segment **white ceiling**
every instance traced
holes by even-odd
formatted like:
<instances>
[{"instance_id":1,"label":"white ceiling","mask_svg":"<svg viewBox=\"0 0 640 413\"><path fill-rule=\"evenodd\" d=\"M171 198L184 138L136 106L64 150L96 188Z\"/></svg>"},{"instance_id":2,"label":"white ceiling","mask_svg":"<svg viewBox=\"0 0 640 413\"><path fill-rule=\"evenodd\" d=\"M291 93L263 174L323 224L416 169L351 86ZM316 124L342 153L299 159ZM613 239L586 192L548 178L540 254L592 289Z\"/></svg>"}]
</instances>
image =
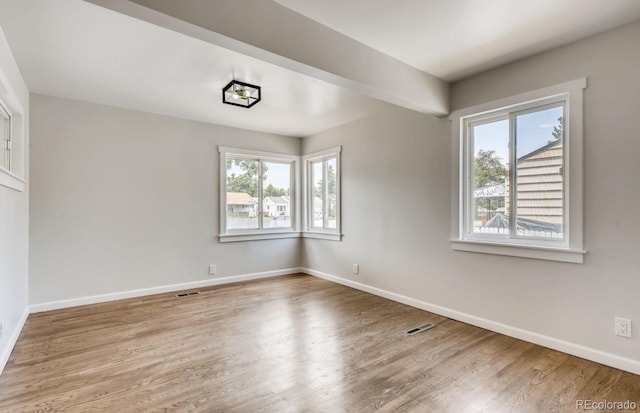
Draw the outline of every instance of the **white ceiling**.
<instances>
[{"instance_id":1,"label":"white ceiling","mask_svg":"<svg viewBox=\"0 0 640 413\"><path fill-rule=\"evenodd\" d=\"M273 50L246 56L242 48L233 50L175 29L176 23L158 16L168 25L155 24L82 0L0 0L0 23L27 84L31 92L121 107L206 122L292 136L307 136L383 110L388 104L361 94L339 82L329 83L326 79L340 77L329 70L325 80L314 79L312 71L294 71L287 65L261 60L262 56L280 54L280 61L296 61L295 57ZM640 0L280 0L261 4L272 13L285 10L289 15L271 15L263 27L246 29L259 38L271 34L292 37L286 27L310 27L308 17L366 45L423 71L451 81L636 20L640 17ZM264 100L250 110L221 104L221 88L233 78L262 86ZM383 67L365 58L361 68L341 67L345 73L382 75ZM179 7L207 6L214 14L224 5L239 7L235 0L212 0L208 3L190 0ZM362 44L331 44L338 52L351 51L346 56L373 56L356 49ZM133 5L125 0L103 0L104 5ZM174 0L153 0L144 3L175 6ZM306 49L303 35L289 46ZM317 61L324 54L319 50L311 54ZM338 66L356 62L338 59ZM230 17L242 21L242 15ZM279 4L301 14L292 13ZM441 82L445 95L447 85Z\"/></svg>"},{"instance_id":2,"label":"white ceiling","mask_svg":"<svg viewBox=\"0 0 640 413\"><path fill-rule=\"evenodd\" d=\"M274 0L282 5L367 45L426 72L449 81L454 81L490 68L616 27L640 18L640 1L634 0L404 0Z\"/></svg>"},{"instance_id":3,"label":"white ceiling","mask_svg":"<svg viewBox=\"0 0 640 413\"><path fill-rule=\"evenodd\" d=\"M30 91L36 93L91 102L260 131L302 137L369 115L383 107L384 103L337 86L130 17L80 0L0 0L0 23ZM263 100L251 109L222 105L222 89L232 78L261 85Z\"/></svg>"}]
</instances>

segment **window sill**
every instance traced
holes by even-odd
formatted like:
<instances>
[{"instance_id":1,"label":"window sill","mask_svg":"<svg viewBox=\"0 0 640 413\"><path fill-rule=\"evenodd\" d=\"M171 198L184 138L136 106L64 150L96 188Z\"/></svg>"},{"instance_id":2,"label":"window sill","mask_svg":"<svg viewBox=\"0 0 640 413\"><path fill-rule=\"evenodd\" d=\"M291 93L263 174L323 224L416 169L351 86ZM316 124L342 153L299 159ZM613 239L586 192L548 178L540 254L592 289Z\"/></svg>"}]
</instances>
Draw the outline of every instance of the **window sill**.
<instances>
[{"instance_id":1,"label":"window sill","mask_svg":"<svg viewBox=\"0 0 640 413\"><path fill-rule=\"evenodd\" d=\"M22 192L24 191L25 181L19 178L15 175L8 171L3 168L0 168L0 185Z\"/></svg>"},{"instance_id":2,"label":"window sill","mask_svg":"<svg viewBox=\"0 0 640 413\"><path fill-rule=\"evenodd\" d=\"M249 233L227 234L223 234L219 235L219 241L223 243L229 242L248 241L262 240L277 239L292 238L296 238L300 237L300 233L295 231L282 231L280 232L258 233Z\"/></svg>"},{"instance_id":3,"label":"window sill","mask_svg":"<svg viewBox=\"0 0 640 413\"><path fill-rule=\"evenodd\" d=\"M452 250L510 256L537 259L555 261L582 264L586 251L582 250L559 248L520 245L464 240L451 240Z\"/></svg>"},{"instance_id":4,"label":"window sill","mask_svg":"<svg viewBox=\"0 0 640 413\"><path fill-rule=\"evenodd\" d=\"M302 235L303 238L319 239L337 241L341 241L342 235L342 234L333 233L313 232L303 232Z\"/></svg>"}]
</instances>

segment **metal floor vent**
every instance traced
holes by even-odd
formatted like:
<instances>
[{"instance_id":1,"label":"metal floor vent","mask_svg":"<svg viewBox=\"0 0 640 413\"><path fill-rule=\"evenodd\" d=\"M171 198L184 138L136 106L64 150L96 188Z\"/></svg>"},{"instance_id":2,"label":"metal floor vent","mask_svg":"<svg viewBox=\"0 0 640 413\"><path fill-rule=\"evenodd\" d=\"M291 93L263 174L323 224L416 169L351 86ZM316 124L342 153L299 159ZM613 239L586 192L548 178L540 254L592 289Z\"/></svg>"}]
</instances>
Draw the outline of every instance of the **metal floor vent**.
<instances>
[{"instance_id":1,"label":"metal floor vent","mask_svg":"<svg viewBox=\"0 0 640 413\"><path fill-rule=\"evenodd\" d=\"M417 334L423 331L425 331L433 328L437 326L436 325L429 323L422 325L411 329L406 331L405 334L409 336Z\"/></svg>"},{"instance_id":2,"label":"metal floor vent","mask_svg":"<svg viewBox=\"0 0 640 413\"><path fill-rule=\"evenodd\" d=\"M193 291L195 292L189 292L181 293L174 295L178 298L181 298L195 295L199 295L201 293L198 291Z\"/></svg>"}]
</instances>

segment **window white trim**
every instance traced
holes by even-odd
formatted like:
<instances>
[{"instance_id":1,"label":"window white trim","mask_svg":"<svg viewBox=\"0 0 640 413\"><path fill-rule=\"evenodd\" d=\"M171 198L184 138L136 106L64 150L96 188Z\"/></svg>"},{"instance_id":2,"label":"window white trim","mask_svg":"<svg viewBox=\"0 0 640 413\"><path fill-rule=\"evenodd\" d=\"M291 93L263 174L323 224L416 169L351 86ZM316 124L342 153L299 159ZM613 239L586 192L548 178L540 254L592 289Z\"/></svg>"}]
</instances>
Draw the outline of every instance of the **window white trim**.
<instances>
[{"instance_id":1,"label":"window white trim","mask_svg":"<svg viewBox=\"0 0 640 413\"><path fill-rule=\"evenodd\" d=\"M219 146L220 199L220 229L219 238L220 242L248 241L253 240L275 239L299 237L300 219L299 213L300 197L300 173L299 169L300 157L295 155L243 149ZM228 156L239 158L258 159L263 162L283 162L292 164L291 177L290 198L292 205L291 210L291 228L234 229L227 229L227 217L226 160ZM259 180L259 192L262 192L262 181ZM262 207L260 204L260 212Z\"/></svg>"},{"instance_id":2,"label":"window white trim","mask_svg":"<svg viewBox=\"0 0 640 413\"><path fill-rule=\"evenodd\" d=\"M12 131L11 123L12 125L12 116L9 110L8 110L0 99L0 119L2 119L2 126L0 126L1 139L0 152L2 152L1 165L4 169L10 171L12 164L12 152L11 147Z\"/></svg>"},{"instance_id":3,"label":"window white trim","mask_svg":"<svg viewBox=\"0 0 640 413\"><path fill-rule=\"evenodd\" d=\"M581 78L576 80L459 110L451 114L453 138L452 205L452 249L457 250L578 263L582 263L585 252L583 248L583 91L587 85L587 78ZM564 155L565 169L565 214L564 227L565 241L561 243L544 241L507 238L482 239L465 235L465 222L467 211L465 191L467 187L465 183L469 157L466 151L464 127L467 122L472 119L527 109L565 99L565 116L569 119L565 124Z\"/></svg>"},{"instance_id":4,"label":"window white trim","mask_svg":"<svg viewBox=\"0 0 640 413\"><path fill-rule=\"evenodd\" d=\"M526 245L521 245L483 241L477 241L454 239L451 242L453 250L519 257L574 263L583 263L583 255L587 252L583 250L577 250Z\"/></svg>"},{"instance_id":5,"label":"window white trim","mask_svg":"<svg viewBox=\"0 0 640 413\"><path fill-rule=\"evenodd\" d=\"M0 168L0 185L22 192L25 186L25 181L17 176L8 171L3 168Z\"/></svg>"},{"instance_id":6,"label":"window white trim","mask_svg":"<svg viewBox=\"0 0 640 413\"><path fill-rule=\"evenodd\" d=\"M312 238L328 240L341 241L342 237L341 228L341 145L328 149L308 154L303 156L303 176L304 188L303 193L305 194L303 202L303 232L302 236L305 238ZM310 169L313 162L324 161L332 158L336 158L336 228L327 228L326 225L322 228L312 227L313 214L313 185L311 181L312 178ZM326 214L327 209L325 204L323 210ZM326 222L326 215L322 220Z\"/></svg>"},{"instance_id":7,"label":"window white trim","mask_svg":"<svg viewBox=\"0 0 640 413\"><path fill-rule=\"evenodd\" d=\"M19 191L24 191L25 187L24 174L24 133L25 129L24 114L24 109L3 72L0 67L0 104L8 114L10 118L11 142L10 159L10 168L5 168L4 163L5 150L4 146L0 146L0 185L9 188ZM0 145L5 145L5 142L0 142Z\"/></svg>"},{"instance_id":8,"label":"window white trim","mask_svg":"<svg viewBox=\"0 0 640 413\"><path fill-rule=\"evenodd\" d=\"M272 239L294 238L298 238L301 236L299 232L289 230L287 231L278 231L272 230L268 232L237 234L219 234L219 241L223 243L229 242L246 241L250 241Z\"/></svg>"}]
</instances>

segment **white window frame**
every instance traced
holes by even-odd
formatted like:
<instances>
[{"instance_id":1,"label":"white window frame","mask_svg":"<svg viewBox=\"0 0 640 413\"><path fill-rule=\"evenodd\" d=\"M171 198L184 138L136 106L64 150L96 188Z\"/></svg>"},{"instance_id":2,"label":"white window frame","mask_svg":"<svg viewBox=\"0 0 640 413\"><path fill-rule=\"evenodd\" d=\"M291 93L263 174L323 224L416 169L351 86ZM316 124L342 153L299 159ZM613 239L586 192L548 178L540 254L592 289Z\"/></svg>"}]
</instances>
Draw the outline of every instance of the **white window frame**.
<instances>
[{"instance_id":1,"label":"white window frame","mask_svg":"<svg viewBox=\"0 0 640 413\"><path fill-rule=\"evenodd\" d=\"M305 155L303 156L304 184L304 195L303 210L304 219L302 236L306 238L312 238L341 241L342 237L341 226L341 146L335 147ZM330 228L326 225L328 212L327 203L328 200L324 199L323 214L323 228L317 228L312 226L313 218L313 198L314 198L311 168L313 162L323 161L323 168L324 182L326 182L326 161L333 158L337 159L336 160L336 228Z\"/></svg>"},{"instance_id":2,"label":"white window frame","mask_svg":"<svg viewBox=\"0 0 640 413\"><path fill-rule=\"evenodd\" d=\"M299 163L300 157L296 155L285 154L243 149L219 146L220 174L220 231L219 238L220 242L228 242L286 238L299 237L300 218L298 213L300 201L299 196ZM242 158L257 160L264 162L276 162L291 163L290 211L292 227L288 228L232 229L227 229L227 175L226 161L229 156L235 159ZM258 186L259 199L256 214L259 223L263 207L262 192L262 179L260 179Z\"/></svg>"},{"instance_id":3,"label":"white window frame","mask_svg":"<svg viewBox=\"0 0 640 413\"><path fill-rule=\"evenodd\" d=\"M24 110L6 77L0 67L0 110L7 114L9 121L10 142L0 142L0 185L18 191L24 191L25 187L24 172Z\"/></svg>"},{"instance_id":4,"label":"white window frame","mask_svg":"<svg viewBox=\"0 0 640 413\"><path fill-rule=\"evenodd\" d=\"M7 170L7 171L11 171L12 159L12 152L11 148L12 140L12 133L11 129L12 117L9 111L5 107L0 99L0 118L4 119L3 125L4 125L1 136L2 136L1 148L0 149L2 155L0 158L0 166Z\"/></svg>"},{"instance_id":5,"label":"white window frame","mask_svg":"<svg viewBox=\"0 0 640 413\"><path fill-rule=\"evenodd\" d=\"M576 80L460 110L451 114L453 137L453 160L452 221L452 248L456 250L577 263L583 263L585 251L583 245L583 92L587 85L587 78L581 78ZM557 240L504 236L489 234L475 234L468 229L471 212L471 193L470 174L473 157L470 146L469 126L475 122L493 117L513 116L517 112L525 111L554 104L564 104L563 168L565 168L563 191L564 209L563 230L564 238Z\"/></svg>"}]
</instances>

